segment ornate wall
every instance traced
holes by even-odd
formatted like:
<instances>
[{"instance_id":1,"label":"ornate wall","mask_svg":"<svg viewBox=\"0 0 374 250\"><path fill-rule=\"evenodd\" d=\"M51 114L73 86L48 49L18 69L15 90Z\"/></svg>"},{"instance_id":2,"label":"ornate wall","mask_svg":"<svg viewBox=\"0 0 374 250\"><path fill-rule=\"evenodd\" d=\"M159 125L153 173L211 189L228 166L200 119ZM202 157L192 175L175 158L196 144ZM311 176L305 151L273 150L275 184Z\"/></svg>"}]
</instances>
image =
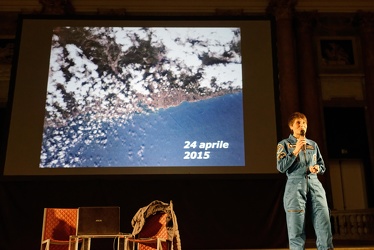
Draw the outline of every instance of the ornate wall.
<instances>
[{"instance_id":1,"label":"ornate wall","mask_svg":"<svg viewBox=\"0 0 374 250\"><path fill-rule=\"evenodd\" d=\"M319 144L326 156L327 150L325 128L323 113L325 107L361 107L365 109L369 149L366 157L370 162L366 171L369 206L374 206L373 198L374 163L374 95L374 28L374 0L348 1L303 0L211 1L160 1L52 0L30 1L3 0L0 4L0 110L3 111L8 102L8 93L14 39L16 31L17 15L23 13L62 15L188 15L268 15L275 17L279 97L279 114L282 136L287 136L289 131L285 121L290 113L296 110L306 113L311 123L310 134ZM16 212L27 214L16 219L16 224L25 225L34 231L27 236L32 241L26 245L37 247L39 234L40 223L32 223L29 217L38 216L41 208L47 206L75 206L92 204L100 200L102 205L114 202L135 212L138 207L156 197L161 199L173 197L176 211L180 213L179 220L190 223L181 223L182 243L185 238L187 248L243 248L284 247L286 235L281 207L283 180L278 176L256 176L227 180L214 179L210 180L155 180L151 178L136 180L72 180L69 185L62 179L55 181L26 181L18 180L1 182L0 195L2 204L7 204L0 219L5 228L9 230L9 235L18 234L18 227L13 226ZM209 235L205 238L196 238L195 235L203 235L210 230L206 225L223 231L238 224L244 228L238 228L240 235L234 246L215 235ZM263 224L261 229L233 222L243 219ZM331 202L330 176L323 177ZM348 57L335 48L348 43ZM14 245L7 239L0 238L0 246ZM227 211L233 213L230 218L217 218ZM247 233L255 235L255 239L245 240ZM122 223L127 223L131 218L127 214ZM269 235L274 239L270 244L266 239ZM26 224L22 221L25 217L29 220ZM199 228L192 223L202 223ZM205 243L206 239L212 239L211 243ZM22 241L13 246L22 246ZM150 185L154 193L148 190ZM193 193L200 193L199 198ZM27 211L22 207L28 207Z\"/></svg>"}]
</instances>

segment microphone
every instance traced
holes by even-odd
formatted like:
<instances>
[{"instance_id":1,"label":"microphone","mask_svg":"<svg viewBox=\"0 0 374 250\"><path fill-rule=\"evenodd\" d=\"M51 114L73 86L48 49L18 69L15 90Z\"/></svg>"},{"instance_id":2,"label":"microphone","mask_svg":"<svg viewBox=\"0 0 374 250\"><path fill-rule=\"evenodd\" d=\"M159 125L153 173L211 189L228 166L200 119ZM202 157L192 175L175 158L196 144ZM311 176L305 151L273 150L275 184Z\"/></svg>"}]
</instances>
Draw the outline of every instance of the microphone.
<instances>
[{"instance_id":1,"label":"microphone","mask_svg":"<svg viewBox=\"0 0 374 250\"><path fill-rule=\"evenodd\" d=\"M304 139L305 138L305 134L306 132L303 128L300 132L300 137L301 135ZM306 149L306 145L307 144L303 145L302 150L305 151Z\"/></svg>"}]
</instances>

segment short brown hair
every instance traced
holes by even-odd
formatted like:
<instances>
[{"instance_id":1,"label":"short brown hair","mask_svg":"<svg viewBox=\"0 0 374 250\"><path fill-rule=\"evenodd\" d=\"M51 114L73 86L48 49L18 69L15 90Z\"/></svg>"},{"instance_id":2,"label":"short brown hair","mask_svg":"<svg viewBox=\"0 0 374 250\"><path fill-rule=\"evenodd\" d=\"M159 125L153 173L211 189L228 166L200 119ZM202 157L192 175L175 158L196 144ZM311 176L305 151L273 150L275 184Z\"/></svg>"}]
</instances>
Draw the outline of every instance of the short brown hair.
<instances>
[{"instance_id":1,"label":"short brown hair","mask_svg":"<svg viewBox=\"0 0 374 250\"><path fill-rule=\"evenodd\" d=\"M291 127L295 119L299 119L300 118L305 120L307 124L307 119L305 115L303 113L297 112L292 113L289 117L288 122L289 127Z\"/></svg>"}]
</instances>

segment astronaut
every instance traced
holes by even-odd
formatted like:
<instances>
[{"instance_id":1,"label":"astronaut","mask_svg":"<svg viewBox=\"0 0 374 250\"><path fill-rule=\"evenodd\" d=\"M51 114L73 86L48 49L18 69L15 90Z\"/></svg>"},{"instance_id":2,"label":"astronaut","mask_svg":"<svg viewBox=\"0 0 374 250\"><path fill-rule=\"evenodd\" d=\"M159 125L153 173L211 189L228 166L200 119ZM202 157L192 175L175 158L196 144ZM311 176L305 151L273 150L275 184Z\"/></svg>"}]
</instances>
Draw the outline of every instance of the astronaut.
<instances>
[{"instance_id":1,"label":"astronaut","mask_svg":"<svg viewBox=\"0 0 374 250\"><path fill-rule=\"evenodd\" d=\"M289 244L290 249L294 250L305 249L305 244L306 236L305 232L306 208L311 209L310 213L317 239L316 244L318 250L333 249L332 236L329 211L325 191L316 174L323 174L326 170L322 156L318 147L317 143L305 137L307 129L307 119L305 115L296 111L289 118L288 123L291 133L289 137L279 142L277 146L277 167L278 171L288 176L283 199L286 216Z\"/></svg>"}]
</instances>

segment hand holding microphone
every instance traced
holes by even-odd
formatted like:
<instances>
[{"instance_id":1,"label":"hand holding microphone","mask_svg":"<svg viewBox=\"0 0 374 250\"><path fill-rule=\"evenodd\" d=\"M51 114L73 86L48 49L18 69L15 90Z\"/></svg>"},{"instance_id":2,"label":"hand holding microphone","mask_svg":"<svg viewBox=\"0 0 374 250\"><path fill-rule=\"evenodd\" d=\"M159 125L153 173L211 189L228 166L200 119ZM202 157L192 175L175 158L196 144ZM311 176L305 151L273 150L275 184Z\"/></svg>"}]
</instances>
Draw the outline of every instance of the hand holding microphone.
<instances>
[{"instance_id":1,"label":"hand holding microphone","mask_svg":"<svg viewBox=\"0 0 374 250\"><path fill-rule=\"evenodd\" d=\"M305 151L306 149L306 139L305 134L306 132L303 128L300 132L300 137L299 139L303 145L302 144L301 150Z\"/></svg>"},{"instance_id":2,"label":"hand holding microphone","mask_svg":"<svg viewBox=\"0 0 374 250\"><path fill-rule=\"evenodd\" d=\"M302 150L305 151L306 147L305 130L301 130L295 146L295 151L294 149L293 153L296 157Z\"/></svg>"}]
</instances>

